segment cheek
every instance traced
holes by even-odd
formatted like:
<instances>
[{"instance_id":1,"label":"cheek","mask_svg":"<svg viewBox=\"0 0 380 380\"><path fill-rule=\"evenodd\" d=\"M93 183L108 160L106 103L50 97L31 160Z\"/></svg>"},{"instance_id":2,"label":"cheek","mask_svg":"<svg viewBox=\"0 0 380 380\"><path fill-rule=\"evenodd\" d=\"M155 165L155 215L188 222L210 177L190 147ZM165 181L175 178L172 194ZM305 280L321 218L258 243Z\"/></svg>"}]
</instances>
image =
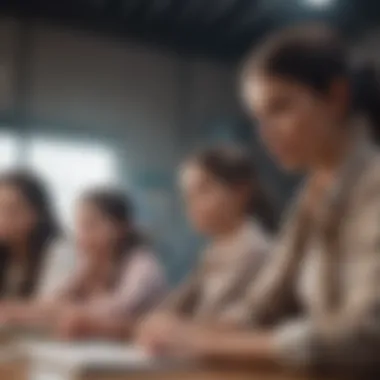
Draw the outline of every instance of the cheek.
<instances>
[{"instance_id":1,"label":"cheek","mask_svg":"<svg viewBox=\"0 0 380 380\"><path fill-rule=\"evenodd\" d=\"M214 192L199 198L196 202L189 206L188 210L188 214L191 221L194 227L201 232L212 232L220 223L225 217L225 215L230 215L229 204L226 200L224 194L218 192Z\"/></svg>"},{"instance_id":2,"label":"cheek","mask_svg":"<svg viewBox=\"0 0 380 380\"><path fill-rule=\"evenodd\" d=\"M10 239L19 234L18 229L19 231L19 227L17 222L14 218L10 218L6 219L2 217L0 217L0 237L3 241L4 240Z\"/></svg>"},{"instance_id":3,"label":"cheek","mask_svg":"<svg viewBox=\"0 0 380 380\"><path fill-rule=\"evenodd\" d=\"M294 132L292 138L293 142L293 149L295 150L295 154L298 152L307 159L307 157L312 157L319 148L321 144L323 144L326 134L330 126L329 125L327 114L323 107L311 106L309 108L305 108L301 110L295 123Z\"/></svg>"},{"instance_id":4,"label":"cheek","mask_svg":"<svg viewBox=\"0 0 380 380\"><path fill-rule=\"evenodd\" d=\"M264 141L271 153L286 165L300 164L307 160L307 156L313 151L313 146L319 138L322 122L321 110L309 104L305 101L301 101L297 106L285 113L272 120L272 127L264 128L262 134Z\"/></svg>"},{"instance_id":5,"label":"cheek","mask_svg":"<svg viewBox=\"0 0 380 380\"><path fill-rule=\"evenodd\" d=\"M37 222L33 216L28 213L23 213L21 212L14 215L7 220L2 226L6 234L7 232L9 236L17 238L18 237L27 236L34 228Z\"/></svg>"},{"instance_id":6,"label":"cheek","mask_svg":"<svg viewBox=\"0 0 380 380\"><path fill-rule=\"evenodd\" d=\"M107 245L112 238L111 234L107 227L103 225L95 225L90 228L79 229L77 233L77 240L78 244L84 248L96 249L98 247L102 247L103 245Z\"/></svg>"}]
</instances>

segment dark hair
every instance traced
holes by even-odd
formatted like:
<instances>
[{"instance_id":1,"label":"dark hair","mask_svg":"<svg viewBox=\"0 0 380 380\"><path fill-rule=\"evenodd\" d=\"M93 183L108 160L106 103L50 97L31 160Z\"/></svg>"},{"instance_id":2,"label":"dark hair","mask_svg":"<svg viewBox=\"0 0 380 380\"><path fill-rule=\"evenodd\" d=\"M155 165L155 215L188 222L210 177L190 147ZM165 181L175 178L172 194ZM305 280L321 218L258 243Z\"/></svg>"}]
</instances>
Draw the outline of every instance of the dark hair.
<instances>
[{"instance_id":1,"label":"dark hair","mask_svg":"<svg viewBox=\"0 0 380 380\"><path fill-rule=\"evenodd\" d=\"M117 223L125 226L126 234L120 245L120 253L122 256L128 251L143 242L142 235L134 228L134 208L130 197L120 190L108 188L94 188L96 189L91 189L82 194L81 200L85 202L93 205L98 209L108 218Z\"/></svg>"},{"instance_id":2,"label":"dark hair","mask_svg":"<svg viewBox=\"0 0 380 380\"><path fill-rule=\"evenodd\" d=\"M275 222L275 216L274 209L266 194L260 184L256 170L251 156L245 149L235 146L218 146L203 151L193 156L189 161L195 163L204 169L219 181L231 187L246 185L251 189L251 199L248 203L247 208L247 214L256 215L267 229L272 230L276 227Z\"/></svg>"},{"instance_id":3,"label":"dark hair","mask_svg":"<svg viewBox=\"0 0 380 380\"><path fill-rule=\"evenodd\" d=\"M243 73L248 75L252 72L267 73L293 80L308 86L318 93L323 94L328 92L334 80L346 78L349 84L351 101L351 111L363 115L368 119L374 139L378 142L380 135L379 131L380 121L380 84L375 68L370 66L352 68L350 63L349 52L339 34L329 27L322 25L313 25L311 26L300 26L281 31L270 38L249 57L245 65Z\"/></svg>"},{"instance_id":4,"label":"dark hair","mask_svg":"<svg viewBox=\"0 0 380 380\"><path fill-rule=\"evenodd\" d=\"M28 296L34 291L46 251L46 247L48 243L59 235L60 231L59 225L53 211L51 201L45 186L41 179L28 170L19 169L3 173L0 177L0 186L11 186L17 189L34 210L37 215L37 223L31 232L28 246L30 251L27 258L27 274L25 280L22 285L20 291L20 296ZM4 290L5 275L11 254L11 248L2 243L0 247L0 259L2 262L0 266L0 289Z\"/></svg>"}]
</instances>

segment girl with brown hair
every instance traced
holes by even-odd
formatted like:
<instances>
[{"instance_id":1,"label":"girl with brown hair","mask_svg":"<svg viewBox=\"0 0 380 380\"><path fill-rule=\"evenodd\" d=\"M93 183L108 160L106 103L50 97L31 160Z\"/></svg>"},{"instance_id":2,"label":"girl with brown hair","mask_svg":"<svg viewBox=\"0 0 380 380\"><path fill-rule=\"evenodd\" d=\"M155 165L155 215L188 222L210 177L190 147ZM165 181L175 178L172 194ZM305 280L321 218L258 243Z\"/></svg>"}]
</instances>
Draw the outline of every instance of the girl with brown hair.
<instances>
[{"instance_id":1,"label":"girl with brown hair","mask_svg":"<svg viewBox=\"0 0 380 380\"><path fill-rule=\"evenodd\" d=\"M225 146L209 149L192 157L183 165L180 175L180 183L185 201L188 217L195 228L210 240L200 259L200 263L196 269L178 290L173 293L166 302L143 323L140 329L139 339L151 350L155 350L164 338L162 326L176 325L176 321L189 318L203 323L220 323L235 312L235 307L245 292L248 284L254 279L266 260L270 242L270 230L273 226L274 217L268 202L263 195L251 157L246 151L237 147Z\"/></svg>"}]
</instances>

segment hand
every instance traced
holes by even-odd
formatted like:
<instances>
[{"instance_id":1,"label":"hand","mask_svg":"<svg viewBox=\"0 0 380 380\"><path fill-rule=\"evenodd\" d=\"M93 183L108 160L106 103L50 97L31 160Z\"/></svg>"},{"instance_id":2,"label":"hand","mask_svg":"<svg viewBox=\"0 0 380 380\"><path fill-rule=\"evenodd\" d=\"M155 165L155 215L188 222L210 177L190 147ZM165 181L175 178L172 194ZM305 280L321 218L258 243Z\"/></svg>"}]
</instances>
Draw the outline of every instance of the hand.
<instances>
[{"instance_id":1,"label":"hand","mask_svg":"<svg viewBox=\"0 0 380 380\"><path fill-rule=\"evenodd\" d=\"M165 355L169 344L169 337L173 337L173 334L177 334L180 329L182 324L180 319L171 313L163 312L157 312L149 317L141 323L137 330L137 342L142 346L150 353L154 355Z\"/></svg>"},{"instance_id":2,"label":"hand","mask_svg":"<svg viewBox=\"0 0 380 380\"><path fill-rule=\"evenodd\" d=\"M136 336L137 342L151 353L156 354L160 352L161 342L165 341L165 336L168 336L178 321L178 319L173 315L169 313L163 312L156 312L144 320L138 327Z\"/></svg>"},{"instance_id":3,"label":"hand","mask_svg":"<svg viewBox=\"0 0 380 380\"><path fill-rule=\"evenodd\" d=\"M195 325L187 322L167 313L160 313L152 316L140 325L137 341L152 354L158 356L167 356L185 358L194 358L200 356L206 337L203 330Z\"/></svg>"},{"instance_id":4,"label":"hand","mask_svg":"<svg viewBox=\"0 0 380 380\"><path fill-rule=\"evenodd\" d=\"M11 325L12 323L16 323L20 319L28 313L25 313L27 306L19 302L15 301L5 301L1 303L0 304L0 324L5 325Z\"/></svg>"},{"instance_id":5,"label":"hand","mask_svg":"<svg viewBox=\"0 0 380 380\"><path fill-rule=\"evenodd\" d=\"M72 340L81 339L87 336L89 332L90 325L89 316L81 310L75 309L68 309L59 320L56 329L56 333L59 338L66 340Z\"/></svg>"}]
</instances>

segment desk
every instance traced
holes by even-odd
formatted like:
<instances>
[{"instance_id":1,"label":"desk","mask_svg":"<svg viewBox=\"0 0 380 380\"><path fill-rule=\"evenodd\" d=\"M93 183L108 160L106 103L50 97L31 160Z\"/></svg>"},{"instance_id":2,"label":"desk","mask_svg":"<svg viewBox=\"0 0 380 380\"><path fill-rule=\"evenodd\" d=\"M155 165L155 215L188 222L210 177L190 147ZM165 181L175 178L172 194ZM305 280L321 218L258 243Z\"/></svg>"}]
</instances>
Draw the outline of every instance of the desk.
<instances>
[{"instance_id":1,"label":"desk","mask_svg":"<svg viewBox=\"0 0 380 380\"><path fill-rule=\"evenodd\" d=\"M15 354L0 362L0 380L311 380L311 377L292 374L247 370L242 371L232 369L204 368L182 363L148 361L144 355L132 347L102 343L82 344L66 344L57 342L27 341L25 342L11 343ZM327 380L325 377L319 380Z\"/></svg>"},{"instance_id":2,"label":"desk","mask_svg":"<svg viewBox=\"0 0 380 380\"><path fill-rule=\"evenodd\" d=\"M277 373L265 371L240 370L228 368L224 369L216 368L207 368L187 362L157 360L150 357L132 346L104 343L99 343L66 344L58 342L34 342L24 344L24 349L29 360L27 376L19 380L310 380L310 376L298 376L294 374Z\"/></svg>"},{"instance_id":3,"label":"desk","mask_svg":"<svg viewBox=\"0 0 380 380\"><path fill-rule=\"evenodd\" d=\"M9 380L16 380L16 378L20 378L20 374L17 373L19 367L16 364L18 356L17 350L15 350L13 336L14 338L14 331L0 326L0 379Z\"/></svg>"},{"instance_id":4,"label":"desk","mask_svg":"<svg viewBox=\"0 0 380 380\"><path fill-rule=\"evenodd\" d=\"M242 373L234 372L228 373L215 371L201 370L196 372L178 372L156 373L134 374L115 376L98 375L93 373L83 374L76 379L81 380L310 380L310 378L300 378L296 376L287 376L280 374L267 374L250 372L248 373Z\"/></svg>"},{"instance_id":5,"label":"desk","mask_svg":"<svg viewBox=\"0 0 380 380\"><path fill-rule=\"evenodd\" d=\"M136 373L113 375L109 374L95 373L90 372L81 374L76 380L328 380L324 378L320 379L313 378L309 376L303 376L292 374L262 372L260 371L229 371L211 370L206 368L195 371L190 370L186 371L164 371L148 373Z\"/></svg>"},{"instance_id":6,"label":"desk","mask_svg":"<svg viewBox=\"0 0 380 380\"><path fill-rule=\"evenodd\" d=\"M46 338L46 332L42 330L14 327L12 328L0 326L0 380L22 380L26 379L25 372L26 364L23 356L22 356L18 346L18 340L21 338L29 337L29 339L33 337L38 337L38 339L42 340Z\"/></svg>"},{"instance_id":7,"label":"desk","mask_svg":"<svg viewBox=\"0 0 380 380\"><path fill-rule=\"evenodd\" d=\"M229 372L214 370L201 369L196 371L182 371L178 370L172 371L146 372L131 372L109 373L106 371L92 372L94 371L85 371L77 373L72 379L75 380L315 380L315 378L304 376L299 376L292 374L255 372L256 371L241 372L233 371ZM2 371L1 380L27 380L31 378L28 373L27 366L14 363L14 365L9 365L7 371ZM65 380L64 375L44 378L46 380ZM320 380L328 380L324 378Z\"/></svg>"}]
</instances>

